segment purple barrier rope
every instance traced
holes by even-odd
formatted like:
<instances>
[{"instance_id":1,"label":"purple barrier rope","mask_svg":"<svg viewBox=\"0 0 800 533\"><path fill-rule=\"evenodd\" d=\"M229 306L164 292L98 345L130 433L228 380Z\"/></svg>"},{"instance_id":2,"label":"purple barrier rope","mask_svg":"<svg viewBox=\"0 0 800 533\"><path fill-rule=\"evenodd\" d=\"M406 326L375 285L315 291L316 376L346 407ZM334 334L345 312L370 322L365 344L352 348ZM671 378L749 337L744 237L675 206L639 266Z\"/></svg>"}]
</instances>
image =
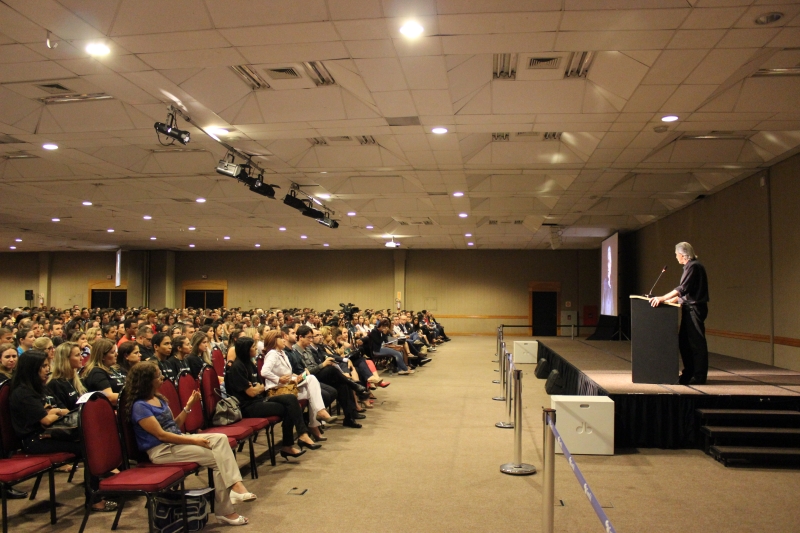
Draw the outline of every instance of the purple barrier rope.
<instances>
[{"instance_id":1,"label":"purple barrier rope","mask_svg":"<svg viewBox=\"0 0 800 533\"><path fill-rule=\"evenodd\" d=\"M562 450L571 468L600 521L603 526L606 533L616 533L616 531L593 493L586 480L563 441L558 431L552 421L548 417L548 424L554 435L558 444Z\"/></svg>"}]
</instances>

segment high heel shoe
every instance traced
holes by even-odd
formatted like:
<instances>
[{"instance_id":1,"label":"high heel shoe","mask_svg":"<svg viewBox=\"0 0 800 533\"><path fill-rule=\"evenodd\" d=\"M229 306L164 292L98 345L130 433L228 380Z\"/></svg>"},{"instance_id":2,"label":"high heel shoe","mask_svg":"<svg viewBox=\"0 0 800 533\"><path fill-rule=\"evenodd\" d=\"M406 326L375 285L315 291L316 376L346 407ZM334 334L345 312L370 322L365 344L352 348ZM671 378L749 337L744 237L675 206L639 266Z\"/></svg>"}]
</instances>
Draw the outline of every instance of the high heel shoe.
<instances>
[{"instance_id":1,"label":"high heel shoe","mask_svg":"<svg viewBox=\"0 0 800 533\"><path fill-rule=\"evenodd\" d=\"M339 419L339 417L337 414L336 416L322 417L318 415L319 416L316 417L318 421L326 422L324 423L328 424L332 423Z\"/></svg>"},{"instance_id":2,"label":"high heel shoe","mask_svg":"<svg viewBox=\"0 0 800 533\"><path fill-rule=\"evenodd\" d=\"M302 450L304 448L308 448L312 450L316 450L322 447L320 444L314 443L308 443L304 441L298 439L298 445L301 449Z\"/></svg>"},{"instance_id":3,"label":"high heel shoe","mask_svg":"<svg viewBox=\"0 0 800 533\"><path fill-rule=\"evenodd\" d=\"M301 451L297 453L289 453L283 450L280 450L280 456L287 460L288 463L288 458L291 457L296 458L301 456L306 453L306 451L301 449Z\"/></svg>"},{"instance_id":4,"label":"high heel shoe","mask_svg":"<svg viewBox=\"0 0 800 533\"><path fill-rule=\"evenodd\" d=\"M320 436L312 435L311 434L312 439L316 442L324 442L328 440L328 438L321 435Z\"/></svg>"}]
</instances>

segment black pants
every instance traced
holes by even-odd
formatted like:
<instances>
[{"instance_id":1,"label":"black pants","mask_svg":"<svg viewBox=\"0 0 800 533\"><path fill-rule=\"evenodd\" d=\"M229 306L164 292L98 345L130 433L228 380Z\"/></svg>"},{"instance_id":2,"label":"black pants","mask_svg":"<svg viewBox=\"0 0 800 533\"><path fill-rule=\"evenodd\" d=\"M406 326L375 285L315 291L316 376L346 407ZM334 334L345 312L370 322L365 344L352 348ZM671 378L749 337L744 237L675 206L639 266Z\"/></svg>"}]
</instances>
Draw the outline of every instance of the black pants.
<instances>
[{"instance_id":1,"label":"black pants","mask_svg":"<svg viewBox=\"0 0 800 533\"><path fill-rule=\"evenodd\" d=\"M329 385L325 383L320 383L321 395L323 399L323 402L326 407L330 407L333 401L337 399L338 396L336 388Z\"/></svg>"},{"instance_id":2,"label":"black pants","mask_svg":"<svg viewBox=\"0 0 800 533\"><path fill-rule=\"evenodd\" d=\"M49 438L41 439L36 436L23 441L23 447L26 452L32 454L49 454L65 452L73 454L79 459L83 456L80 442L72 442L57 440Z\"/></svg>"},{"instance_id":3,"label":"black pants","mask_svg":"<svg viewBox=\"0 0 800 533\"><path fill-rule=\"evenodd\" d=\"M684 368L683 374L685 380L694 377L698 381L706 381L708 372L708 352L704 322L708 313L707 304L698 304L694 305L681 305L681 323L679 333L679 346Z\"/></svg>"},{"instance_id":4,"label":"black pants","mask_svg":"<svg viewBox=\"0 0 800 533\"><path fill-rule=\"evenodd\" d=\"M352 419L356 412L356 408L352 392L352 387L355 383L344 376L340 370L332 365L324 367L319 367L312 373L321 384L330 386L336 388L337 399L344 412L346 418Z\"/></svg>"},{"instance_id":5,"label":"black pants","mask_svg":"<svg viewBox=\"0 0 800 533\"><path fill-rule=\"evenodd\" d=\"M282 416L283 446L291 446L294 442L294 432L296 428L298 436L308 433L308 429L303 418L301 409L296 396L289 394L284 395L279 395L252 402L242 408L242 413L244 417L253 418L266 418L272 416Z\"/></svg>"}]
</instances>

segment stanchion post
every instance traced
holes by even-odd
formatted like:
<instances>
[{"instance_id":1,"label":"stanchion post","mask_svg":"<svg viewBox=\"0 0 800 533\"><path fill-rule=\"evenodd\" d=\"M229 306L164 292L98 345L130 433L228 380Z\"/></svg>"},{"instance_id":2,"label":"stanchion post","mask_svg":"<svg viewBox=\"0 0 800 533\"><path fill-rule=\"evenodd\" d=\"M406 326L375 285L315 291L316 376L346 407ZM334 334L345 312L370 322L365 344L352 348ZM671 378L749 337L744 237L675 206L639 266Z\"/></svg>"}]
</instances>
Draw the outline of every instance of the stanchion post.
<instances>
[{"instance_id":1,"label":"stanchion post","mask_svg":"<svg viewBox=\"0 0 800 533\"><path fill-rule=\"evenodd\" d=\"M499 368L500 376L499 380L492 381L501 384L501 391L500 395L494 397L491 399L498 401L505 401L506 397L504 393L507 387L508 363L507 358L503 356L499 356ZM501 354L505 352L505 342L501 342Z\"/></svg>"},{"instance_id":2,"label":"stanchion post","mask_svg":"<svg viewBox=\"0 0 800 533\"><path fill-rule=\"evenodd\" d=\"M555 462L555 438L553 433L549 426L549 421L556 422L556 411L553 409L545 408L543 411L543 429L544 433L543 466L544 473L543 488L542 519L542 533L553 533L554 529L554 484Z\"/></svg>"},{"instance_id":3,"label":"stanchion post","mask_svg":"<svg viewBox=\"0 0 800 533\"><path fill-rule=\"evenodd\" d=\"M575 324L571 324L571 340L574 340L575 334Z\"/></svg>"},{"instance_id":4,"label":"stanchion post","mask_svg":"<svg viewBox=\"0 0 800 533\"><path fill-rule=\"evenodd\" d=\"M536 468L533 465L522 463L522 454L522 371L515 369L512 376L514 395L514 462L501 465L500 469L502 473L513 475L531 475L537 472Z\"/></svg>"},{"instance_id":5,"label":"stanchion post","mask_svg":"<svg viewBox=\"0 0 800 533\"><path fill-rule=\"evenodd\" d=\"M513 417L512 392L512 381L511 377L513 365L512 354L510 353L506 353L504 358L506 361L506 370L505 375L506 385L505 389L506 415L506 421L502 421L495 424L498 428L510 429L514 427Z\"/></svg>"}]
</instances>

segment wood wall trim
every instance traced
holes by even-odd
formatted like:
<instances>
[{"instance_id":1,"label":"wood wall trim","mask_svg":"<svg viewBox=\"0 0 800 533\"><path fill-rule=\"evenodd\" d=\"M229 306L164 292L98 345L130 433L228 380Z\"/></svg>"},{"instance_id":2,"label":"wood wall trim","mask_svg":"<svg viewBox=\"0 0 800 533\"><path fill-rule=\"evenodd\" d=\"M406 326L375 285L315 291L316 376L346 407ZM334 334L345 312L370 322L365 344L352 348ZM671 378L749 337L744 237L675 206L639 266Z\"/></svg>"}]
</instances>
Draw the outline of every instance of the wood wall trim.
<instances>
[{"instance_id":1,"label":"wood wall trim","mask_svg":"<svg viewBox=\"0 0 800 533\"><path fill-rule=\"evenodd\" d=\"M789 337L784 337L774 336L774 344L776 344L794 347L800 347L800 339L793 338Z\"/></svg>"},{"instance_id":2,"label":"wood wall trim","mask_svg":"<svg viewBox=\"0 0 800 533\"><path fill-rule=\"evenodd\" d=\"M709 335L728 338L758 342L769 343L771 339L769 335L746 333L712 329L706 329L706 334Z\"/></svg>"},{"instance_id":3,"label":"wood wall trim","mask_svg":"<svg viewBox=\"0 0 800 533\"><path fill-rule=\"evenodd\" d=\"M474 319L511 319L526 320L528 317L525 315L472 315L450 314L441 314L435 313L434 316L437 320L441 318Z\"/></svg>"}]
</instances>

